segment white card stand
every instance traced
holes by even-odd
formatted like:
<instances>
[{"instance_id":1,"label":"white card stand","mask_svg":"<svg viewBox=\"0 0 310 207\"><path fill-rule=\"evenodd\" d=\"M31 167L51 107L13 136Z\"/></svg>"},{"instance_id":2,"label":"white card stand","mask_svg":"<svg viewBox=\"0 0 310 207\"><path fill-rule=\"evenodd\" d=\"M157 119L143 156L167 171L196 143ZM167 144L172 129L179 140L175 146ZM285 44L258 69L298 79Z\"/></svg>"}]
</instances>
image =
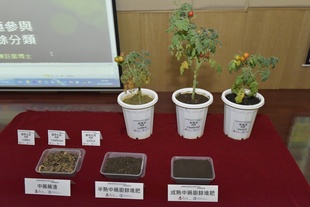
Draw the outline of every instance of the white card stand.
<instances>
[{"instance_id":1,"label":"white card stand","mask_svg":"<svg viewBox=\"0 0 310 207\"><path fill-rule=\"evenodd\" d=\"M67 131L55 130L48 130L48 144L51 145L65 146L66 144L66 140L70 138L68 136L66 132Z\"/></svg>"},{"instance_id":2,"label":"white card stand","mask_svg":"<svg viewBox=\"0 0 310 207\"><path fill-rule=\"evenodd\" d=\"M23 130L19 129L18 131L17 129L18 144L21 145L35 145L35 138L40 138L40 136L33 130Z\"/></svg>"},{"instance_id":3,"label":"white card stand","mask_svg":"<svg viewBox=\"0 0 310 207\"><path fill-rule=\"evenodd\" d=\"M100 146L100 142L102 138L101 132L100 131L96 131L82 130L82 145L85 146Z\"/></svg>"}]
</instances>

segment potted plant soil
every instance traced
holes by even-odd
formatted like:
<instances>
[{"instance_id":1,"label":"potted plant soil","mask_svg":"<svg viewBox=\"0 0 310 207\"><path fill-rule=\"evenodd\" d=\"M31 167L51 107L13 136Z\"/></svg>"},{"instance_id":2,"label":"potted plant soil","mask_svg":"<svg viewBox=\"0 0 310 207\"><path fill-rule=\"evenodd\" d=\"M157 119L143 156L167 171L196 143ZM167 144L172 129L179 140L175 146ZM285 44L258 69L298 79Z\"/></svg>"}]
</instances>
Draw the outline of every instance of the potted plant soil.
<instances>
[{"instance_id":1,"label":"potted plant soil","mask_svg":"<svg viewBox=\"0 0 310 207\"><path fill-rule=\"evenodd\" d=\"M274 69L279 60L277 57L266 58L259 54L250 55L246 53L241 52L236 54L229 64L228 69L230 73L237 72L241 73L236 78L231 89L226 90L223 92L221 97L224 103L224 133L230 138L238 140L243 140L249 138L256 116L258 109L264 105L265 101L264 97L258 92L259 83L257 81L257 76L260 76L262 82L266 81L271 74L271 69Z\"/></svg>"},{"instance_id":2,"label":"potted plant soil","mask_svg":"<svg viewBox=\"0 0 310 207\"><path fill-rule=\"evenodd\" d=\"M149 65L152 63L149 59L150 53L146 51L142 51L141 53L133 51L126 56L122 54L114 59L115 61L122 66L123 74L122 72L121 80L124 86L124 91L118 95L117 100L118 104L122 107L124 117L127 133L130 138L137 139L144 139L150 137L153 131L153 127L154 107L158 100L158 96L156 92L150 89L142 88L149 83L151 74L149 71Z\"/></svg>"},{"instance_id":3,"label":"potted plant soil","mask_svg":"<svg viewBox=\"0 0 310 207\"><path fill-rule=\"evenodd\" d=\"M180 74L182 75L191 71L193 72L193 83L191 88L185 88L175 91L172 95L172 100L176 105L176 110L179 135L189 139L195 139L201 137L203 134L207 115L208 107L213 101L213 97L211 93L206 90L197 87L199 70L205 63L209 63L210 66L220 72L221 68L212 57L215 53L218 46L222 46L218 38L218 33L214 29L197 26L194 21L196 17L191 4L185 3L179 6L176 2L174 2L178 7L172 14L169 21L169 27L166 31L172 34L172 38L169 47L170 52L178 61L182 61L180 68Z\"/></svg>"}]
</instances>

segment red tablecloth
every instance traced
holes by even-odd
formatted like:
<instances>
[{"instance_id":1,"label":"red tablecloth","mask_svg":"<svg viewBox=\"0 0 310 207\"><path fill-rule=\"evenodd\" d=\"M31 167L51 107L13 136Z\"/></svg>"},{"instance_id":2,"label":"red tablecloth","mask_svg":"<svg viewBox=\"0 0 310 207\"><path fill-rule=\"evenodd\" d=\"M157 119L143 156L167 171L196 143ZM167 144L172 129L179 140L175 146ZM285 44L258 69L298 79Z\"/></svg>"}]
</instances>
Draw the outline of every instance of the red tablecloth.
<instances>
[{"instance_id":1,"label":"red tablecloth","mask_svg":"<svg viewBox=\"0 0 310 207\"><path fill-rule=\"evenodd\" d=\"M97 206L144 206L191 206L254 207L258 206L269 207L293 207L297 206L302 207L310 206L310 188L298 167L267 116L258 115L250 138L243 141L236 141L226 137L223 133L223 115L208 114L205 133L199 140L188 140L180 137L177 133L175 114L155 114L153 135L145 140L134 140L127 137L122 113L92 112L41 112L29 111L17 115L7 127L0 134L1 169L0 206L6 207L21 206L68 206L72 207ZM66 147L73 148L83 148L87 151L81 171L72 179L75 183L72 187L72 193L71 197L35 195L24 195L24 178L43 178L35 172L35 167L44 149L55 147L47 144L47 133L48 129L59 130L65 130L70 138L67 142ZM167 202L167 184L174 184L170 177L170 161L172 157L177 156L209 156L213 158L216 177L211 184L219 186L219 201L214 203ZM111 181L101 175L99 170L104 156L106 152L138 152L147 154L147 164L145 177L137 181L145 184L144 200L123 200L117 199L95 198L95 181ZM101 131L103 138L100 147L87 147L81 145L81 130L92 130ZM18 129L34 130L42 137L36 140L36 146L17 145L17 133Z\"/></svg>"}]
</instances>

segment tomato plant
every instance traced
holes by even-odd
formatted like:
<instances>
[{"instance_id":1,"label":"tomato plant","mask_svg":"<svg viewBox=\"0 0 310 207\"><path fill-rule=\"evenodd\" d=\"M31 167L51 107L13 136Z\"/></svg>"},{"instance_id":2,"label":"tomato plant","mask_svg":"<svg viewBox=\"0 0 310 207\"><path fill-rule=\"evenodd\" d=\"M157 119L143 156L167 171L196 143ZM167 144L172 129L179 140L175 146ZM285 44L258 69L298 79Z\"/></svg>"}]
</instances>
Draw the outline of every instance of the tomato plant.
<instances>
[{"instance_id":1,"label":"tomato plant","mask_svg":"<svg viewBox=\"0 0 310 207\"><path fill-rule=\"evenodd\" d=\"M230 73L239 71L242 73L237 76L233 85L231 91L237 95L235 99L236 103L241 103L246 94L248 96L254 96L258 92L258 88L259 84L256 80L256 76L259 75L261 76L261 81L266 81L269 77L271 73L271 69L275 68L275 67L278 62L278 58L274 57L266 58L259 54L255 54L250 56L249 53L237 53L228 65L228 69ZM250 92L251 93L245 94L245 88L249 88Z\"/></svg>"},{"instance_id":2,"label":"tomato plant","mask_svg":"<svg viewBox=\"0 0 310 207\"><path fill-rule=\"evenodd\" d=\"M195 98L195 92L198 82L198 72L201 67L204 63L208 63L211 67L211 68L215 68L217 72L221 72L221 66L212 58L216 51L218 46L221 46L221 42L218 40L219 36L216 30L209 28L197 26L193 19L198 16L194 13L192 5L187 3L184 3L180 5L178 0L174 0L175 5L180 6L179 8L175 9L169 19L169 28L166 30L173 35L170 44L168 48L171 54L171 55L175 56L178 61L184 59L180 67L180 74L183 75L185 70L183 69L189 69L193 72L192 91L192 100L196 99Z\"/></svg>"},{"instance_id":3,"label":"tomato plant","mask_svg":"<svg viewBox=\"0 0 310 207\"><path fill-rule=\"evenodd\" d=\"M144 85L146 85L150 82L150 78L151 74L149 70L149 66L151 62L149 58L150 54L148 51L142 50L142 52L141 53L134 51L130 52L129 54L125 55L122 53L118 56L114 58L115 62L122 66L123 74L122 72L121 80L124 86L124 91L131 90L137 88L137 92L139 96L142 96L141 89Z\"/></svg>"}]
</instances>

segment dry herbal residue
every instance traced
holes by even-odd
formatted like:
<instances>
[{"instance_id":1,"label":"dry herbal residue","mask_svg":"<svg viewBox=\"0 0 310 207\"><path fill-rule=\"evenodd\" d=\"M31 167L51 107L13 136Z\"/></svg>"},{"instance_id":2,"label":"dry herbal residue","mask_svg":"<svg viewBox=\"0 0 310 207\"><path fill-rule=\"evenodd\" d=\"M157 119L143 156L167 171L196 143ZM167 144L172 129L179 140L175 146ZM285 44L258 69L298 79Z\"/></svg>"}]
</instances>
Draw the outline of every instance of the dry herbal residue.
<instances>
[{"instance_id":1,"label":"dry herbal residue","mask_svg":"<svg viewBox=\"0 0 310 207\"><path fill-rule=\"evenodd\" d=\"M39 167L39 171L42 172L57 172L72 173L74 170L76 166L79 155L76 153L72 153L64 151L58 151L60 152L52 153L48 154L43 160L43 162Z\"/></svg>"}]
</instances>

